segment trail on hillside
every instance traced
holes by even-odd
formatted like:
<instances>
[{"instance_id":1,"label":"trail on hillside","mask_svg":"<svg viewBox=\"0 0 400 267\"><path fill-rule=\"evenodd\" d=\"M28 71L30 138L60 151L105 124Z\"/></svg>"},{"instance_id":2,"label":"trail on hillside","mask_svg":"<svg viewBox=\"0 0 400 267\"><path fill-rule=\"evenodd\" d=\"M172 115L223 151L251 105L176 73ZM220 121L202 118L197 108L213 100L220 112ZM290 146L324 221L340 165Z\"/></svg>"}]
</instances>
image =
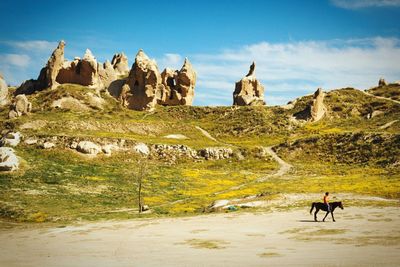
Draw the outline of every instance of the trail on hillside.
<instances>
[{"instance_id":1,"label":"trail on hillside","mask_svg":"<svg viewBox=\"0 0 400 267\"><path fill-rule=\"evenodd\" d=\"M215 138L210 135L212 134L210 134L205 130L198 126L195 126L195 128L199 130L205 137L213 141L218 142L220 142Z\"/></svg>"},{"instance_id":2,"label":"trail on hillside","mask_svg":"<svg viewBox=\"0 0 400 267\"><path fill-rule=\"evenodd\" d=\"M264 148L266 153L268 153L279 165L279 169L275 172L274 173L263 176L255 180L235 186L225 190L213 193L212 195L219 195L231 191L240 189L251 184L263 182L271 178L278 177L280 177L284 175L289 172L289 171L293 166L290 164L286 162L276 154L273 150L271 146Z\"/></svg>"},{"instance_id":3,"label":"trail on hillside","mask_svg":"<svg viewBox=\"0 0 400 267\"><path fill-rule=\"evenodd\" d=\"M271 178L284 176L288 171L294 167L292 165L286 162L281 158L273 151L272 146L264 148L266 153L270 155L279 165L279 169L275 172L261 177L255 180L231 187L225 190L219 191L213 193L210 195L215 196L226 193L231 191L238 190L246 186L257 183L263 182ZM196 129L200 130L203 134L205 136L211 140L219 143L226 144L219 141L208 133L208 132L196 125ZM154 207L161 207L169 205L173 205L179 203L192 199L192 197L189 197L182 199L171 202L165 203ZM233 146L229 144L225 145Z\"/></svg>"},{"instance_id":4,"label":"trail on hillside","mask_svg":"<svg viewBox=\"0 0 400 267\"><path fill-rule=\"evenodd\" d=\"M282 176L288 172L293 166L290 164L286 162L276 154L273 150L271 146L270 147L266 147L265 150L279 165L280 167L278 171L276 173L268 175L264 177L257 179L257 182L261 182L273 177L278 177Z\"/></svg>"},{"instance_id":5,"label":"trail on hillside","mask_svg":"<svg viewBox=\"0 0 400 267\"><path fill-rule=\"evenodd\" d=\"M397 104L400 104L400 101L395 100L390 98L379 96L377 96L373 94L367 92L363 90L361 90L361 92L368 96L378 98L376 99L380 99L390 101Z\"/></svg>"}]
</instances>

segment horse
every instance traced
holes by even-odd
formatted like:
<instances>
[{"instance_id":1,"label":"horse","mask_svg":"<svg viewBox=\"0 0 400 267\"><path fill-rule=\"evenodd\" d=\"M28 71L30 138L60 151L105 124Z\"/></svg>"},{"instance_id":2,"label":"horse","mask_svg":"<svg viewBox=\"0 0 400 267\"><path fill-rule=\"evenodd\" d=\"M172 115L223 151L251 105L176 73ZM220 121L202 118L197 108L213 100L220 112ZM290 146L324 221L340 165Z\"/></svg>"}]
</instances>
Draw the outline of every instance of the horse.
<instances>
[{"instance_id":1,"label":"horse","mask_svg":"<svg viewBox=\"0 0 400 267\"><path fill-rule=\"evenodd\" d=\"M312 205L310 212L311 215L314 208L315 206L314 220L317 221L317 214L319 211L320 210L326 211L327 212L324 218L323 217L323 221L325 221L325 219L329 213L330 212L334 223L335 221L333 213L336 208L339 207L343 210L344 209L343 206L342 202L335 202L329 203L330 207L330 211L328 211L327 206L325 203L317 202L313 202Z\"/></svg>"}]
</instances>

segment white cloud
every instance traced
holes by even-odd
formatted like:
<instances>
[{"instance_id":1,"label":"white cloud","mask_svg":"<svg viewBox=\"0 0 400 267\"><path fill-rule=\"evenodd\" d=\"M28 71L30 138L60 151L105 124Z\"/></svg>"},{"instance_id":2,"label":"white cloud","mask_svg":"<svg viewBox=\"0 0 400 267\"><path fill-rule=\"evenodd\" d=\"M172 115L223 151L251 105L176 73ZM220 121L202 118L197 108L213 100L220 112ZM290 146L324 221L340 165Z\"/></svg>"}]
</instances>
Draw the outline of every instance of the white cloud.
<instances>
[{"instance_id":1,"label":"white cloud","mask_svg":"<svg viewBox=\"0 0 400 267\"><path fill-rule=\"evenodd\" d=\"M4 55L0 55L0 59L1 65L5 65L7 64L12 65L18 67L24 68L28 66L30 62L30 58L28 55L22 54L2 54Z\"/></svg>"},{"instance_id":2,"label":"white cloud","mask_svg":"<svg viewBox=\"0 0 400 267\"><path fill-rule=\"evenodd\" d=\"M314 91L319 87L326 89L340 88L350 86L361 89L368 88L375 85L380 77L384 77L389 81L394 81L400 79L400 40L393 38L377 38L342 40L296 42L276 44L265 42L249 45L236 49L228 49L216 54L200 54L192 56L192 62L198 74L198 79L196 91L196 97L200 92L211 97L217 95L219 100L225 96L225 105L232 105L232 94L236 81L240 80L247 72L252 61L256 61L256 76L266 86L265 97L268 104L282 104L294 98ZM195 99L195 105L201 102Z\"/></svg>"},{"instance_id":3,"label":"white cloud","mask_svg":"<svg viewBox=\"0 0 400 267\"><path fill-rule=\"evenodd\" d=\"M362 8L379 7L400 7L400 0L331 0L331 3L336 6L341 8L348 9L358 9Z\"/></svg>"},{"instance_id":4,"label":"white cloud","mask_svg":"<svg viewBox=\"0 0 400 267\"><path fill-rule=\"evenodd\" d=\"M179 69L182 67L183 63L183 59L181 55L173 53L165 53L163 57L157 60L157 61L160 71L167 67L175 69Z\"/></svg>"},{"instance_id":5,"label":"white cloud","mask_svg":"<svg viewBox=\"0 0 400 267\"><path fill-rule=\"evenodd\" d=\"M5 42L9 45L18 49L21 49L29 51L45 51L47 52L53 50L57 47L58 43L56 42L51 42L43 40L31 40L29 41L15 41Z\"/></svg>"}]
</instances>

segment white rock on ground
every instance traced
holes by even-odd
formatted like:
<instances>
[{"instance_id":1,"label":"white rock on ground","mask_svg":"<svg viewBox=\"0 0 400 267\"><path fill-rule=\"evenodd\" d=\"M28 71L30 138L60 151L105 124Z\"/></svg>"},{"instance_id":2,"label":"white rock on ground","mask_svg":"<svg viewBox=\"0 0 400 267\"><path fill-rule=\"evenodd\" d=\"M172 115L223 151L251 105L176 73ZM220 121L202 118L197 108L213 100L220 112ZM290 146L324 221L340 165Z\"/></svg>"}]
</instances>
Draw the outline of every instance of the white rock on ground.
<instances>
[{"instance_id":1,"label":"white rock on ground","mask_svg":"<svg viewBox=\"0 0 400 267\"><path fill-rule=\"evenodd\" d=\"M85 154L97 155L100 151L101 153L101 147L98 145L90 141L82 141L78 143L76 148L77 150L78 151Z\"/></svg>"},{"instance_id":2,"label":"white rock on ground","mask_svg":"<svg viewBox=\"0 0 400 267\"><path fill-rule=\"evenodd\" d=\"M37 144L38 140L36 139L28 138L30 139L26 139L24 142L25 144L30 145Z\"/></svg>"},{"instance_id":3,"label":"white rock on ground","mask_svg":"<svg viewBox=\"0 0 400 267\"><path fill-rule=\"evenodd\" d=\"M176 139L180 140L189 139L188 137L182 134L172 134L164 136L164 138L171 139Z\"/></svg>"},{"instance_id":4,"label":"white rock on ground","mask_svg":"<svg viewBox=\"0 0 400 267\"><path fill-rule=\"evenodd\" d=\"M12 148L6 147L0 147L0 171L14 171L18 169L19 165L19 161Z\"/></svg>"},{"instance_id":5,"label":"white rock on ground","mask_svg":"<svg viewBox=\"0 0 400 267\"><path fill-rule=\"evenodd\" d=\"M228 200L223 199L221 200L217 200L212 204L211 208L214 209L220 208L225 206L229 204L231 202Z\"/></svg>"},{"instance_id":6,"label":"white rock on ground","mask_svg":"<svg viewBox=\"0 0 400 267\"><path fill-rule=\"evenodd\" d=\"M20 143L22 135L18 132L12 132L8 133L4 136L3 137L0 143L4 146L10 146L14 147L16 146Z\"/></svg>"},{"instance_id":7,"label":"white rock on ground","mask_svg":"<svg viewBox=\"0 0 400 267\"><path fill-rule=\"evenodd\" d=\"M134 151L143 155L149 155L150 151L148 146L146 144L142 143L139 143L133 147Z\"/></svg>"},{"instance_id":8,"label":"white rock on ground","mask_svg":"<svg viewBox=\"0 0 400 267\"><path fill-rule=\"evenodd\" d=\"M55 147L56 145L54 143L50 142L44 142L41 146L41 148L45 149L49 149Z\"/></svg>"}]
</instances>

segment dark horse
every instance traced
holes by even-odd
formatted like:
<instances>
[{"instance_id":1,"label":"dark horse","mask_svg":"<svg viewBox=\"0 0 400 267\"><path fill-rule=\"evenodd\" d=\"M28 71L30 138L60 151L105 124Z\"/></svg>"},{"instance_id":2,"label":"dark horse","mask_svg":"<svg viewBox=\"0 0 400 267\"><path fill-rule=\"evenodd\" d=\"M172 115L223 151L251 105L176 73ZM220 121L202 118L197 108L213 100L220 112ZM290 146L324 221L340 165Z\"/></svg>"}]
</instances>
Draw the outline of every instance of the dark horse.
<instances>
[{"instance_id":1,"label":"dark horse","mask_svg":"<svg viewBox=\"0 0 400 267\"><path fill-rule=\"evenodd\" d=\"M319 211L320 210L326 211L327 212L324 218L323 217L323 221L325 221L325 219L329 213L328 209L326 204L319 202L313 202L312 205L310 212L311 215L314 208L315 206L314 220L317 221L317 214ZM342 202L331 202L333 203L329 203L330 207L330 211L333 221L335 222L334 216L333 213L336 208L339 207L342 209L343 209L343 207Z\"/></svg>"}]
</instances>

